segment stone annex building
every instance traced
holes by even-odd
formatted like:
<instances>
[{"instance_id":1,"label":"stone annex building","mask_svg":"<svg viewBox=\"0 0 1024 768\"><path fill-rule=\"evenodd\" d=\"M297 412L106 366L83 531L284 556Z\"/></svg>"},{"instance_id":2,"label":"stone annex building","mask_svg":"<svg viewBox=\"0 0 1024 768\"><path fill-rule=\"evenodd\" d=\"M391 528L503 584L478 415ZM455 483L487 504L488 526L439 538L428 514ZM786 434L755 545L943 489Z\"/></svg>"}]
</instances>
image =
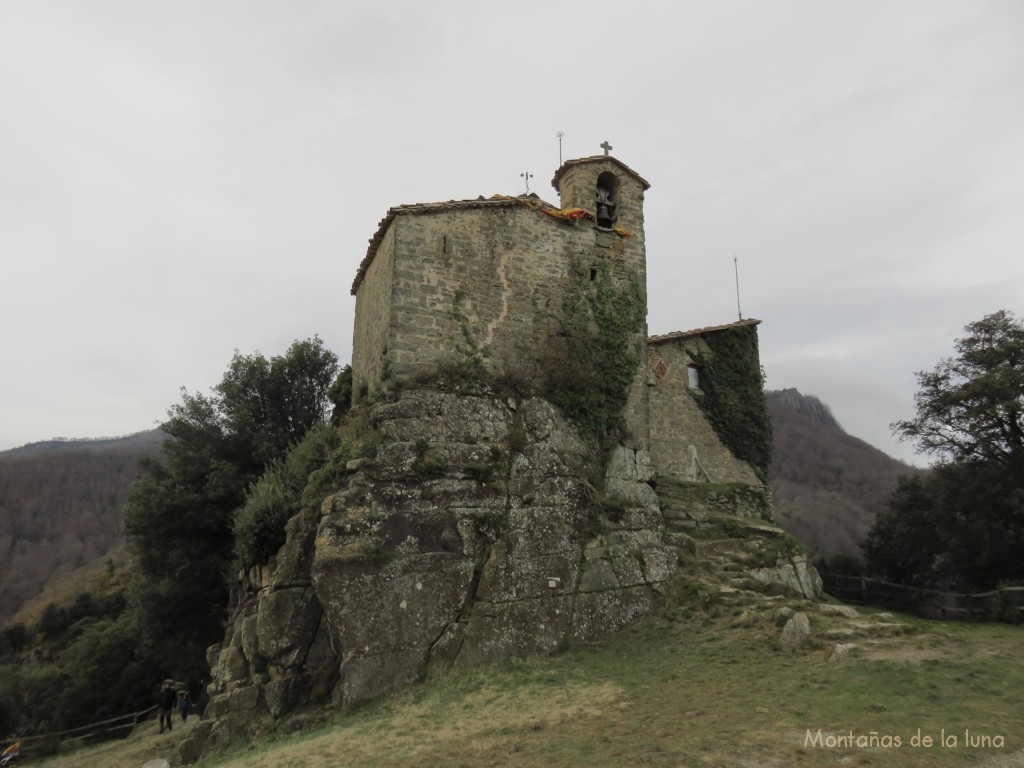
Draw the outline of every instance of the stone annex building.
<instances>
[{"instance_id":1,"label":"stone annex building","mask_svg":"<svg viewBox=\"0 0 1024 768\"><path fill-rule=\"evenodd\" d=\"M279 717L307 703L329 700L348 708L390 689L454 667L546 653L603 637L657 610L681 564L696 551L693 535L733 517L762 532L770 528L770 502L764 482L770 443L757 351L756 320L647 338L643 199L649 183L626 165L608 154L566 161L554 175L559 207L531 195L397 206L386 213L351 286L357 298L352 366L355 404L327 486L286 523L286 542L267 562L243 568L224 641L210 648L209 718L181 748L186 761L235 734L260 711ZM595 455L596 438L550 399L553 372L590 395L613 377L610 418L623 424L605 431L603 455ZM817 590L801 560L750 573L759 580L786 581L811 598ZM483 381L537 385L503 389L446 387L443 370L484 372ZM618 366L600 370L589 358L610 360Z\"/></svg>"},{"instance_id":2,"label":"stone annex building","mask_svg":"<svg viewBox=\"0 0 1024 768\"><path fill-rule=\"evenodd\" d=\"M544 377L545 369L560 358L566 344L562 308L585 283L606 275L619 286L634 281L646 308L646 257L643 204L648 182L606 151L605 155L568 160L556 172L551 184L559 192L560 208L532 195L405 205L390 209L374 235L351 288L356 298L352 367L356 402L385 385L384 378L405 381L454 358L467 333L471 343L489 352L481 360L496 375L507 371L532 380ZM699 406L701 353L708 353L707 337L760 323L754 320L646 338L646 321L640 341L646 341L648 363L637 371L625 415L630 447L647 453L657 474L677 479L764 485L754 469L727 449ZM755 356L748 361L754 377L759 376L760 362Z\"/></svg>"}]
</instances>

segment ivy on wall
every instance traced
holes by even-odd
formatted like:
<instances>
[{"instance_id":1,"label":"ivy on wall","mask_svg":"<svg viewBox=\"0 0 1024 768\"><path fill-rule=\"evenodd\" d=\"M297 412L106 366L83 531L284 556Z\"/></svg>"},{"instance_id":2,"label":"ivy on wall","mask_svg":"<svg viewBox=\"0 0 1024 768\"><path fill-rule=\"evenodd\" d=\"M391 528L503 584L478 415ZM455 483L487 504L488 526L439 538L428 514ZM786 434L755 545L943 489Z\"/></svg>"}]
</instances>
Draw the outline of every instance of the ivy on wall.
<instances>
[{"instance_id":1,"label":"ivy on wall","mask_svg":"<svg viewBox=\"0 0 1024 768\"><path fill-rule=\"evenodd\" d=\"M724 445L739 459L749 463L762 481L766 481L772 446L772 426L763 393L763 376L759 361L757 333L754 324L717 331L702 337L709 350L708 354L695 354L694 359L700 370L702 395L696 399Z\"/></svg>"},{"instance_id":2,"label":"ivy on wall","mask_svg":"<svg viewBox=\"0 0 1024 768\"><path fill-rule=\"evenodd\" d=\"M642 330L646 314L645 301L639 284L633 279L621 288L616 287L606 267L602 267L592 276L581 270L575 275L576 288L563 305L561 323L566 342L564 355L550 366L546 397L586 434L595 438L603 448L616 440L621 432L621 413L627 402L628 391L640 363L643 350Z\"/></svg>"},{"instance_id":3,"label":"ivy on wall","mask_svg":"<svg viewBox=\"0 0 1024 768\"><path fill-rule=\"evenodd\" d=\"M459 331L459 338L453 339L453 347L461 361L472 363L482 367L483 359L490 356L491 352L489 345L479 343L474 332L471 322L463 310L462 305L466 300L466 294L464 289L460 288L455 291L450 312L451 319L457 324Z\"/></svg>"}]
</instances>

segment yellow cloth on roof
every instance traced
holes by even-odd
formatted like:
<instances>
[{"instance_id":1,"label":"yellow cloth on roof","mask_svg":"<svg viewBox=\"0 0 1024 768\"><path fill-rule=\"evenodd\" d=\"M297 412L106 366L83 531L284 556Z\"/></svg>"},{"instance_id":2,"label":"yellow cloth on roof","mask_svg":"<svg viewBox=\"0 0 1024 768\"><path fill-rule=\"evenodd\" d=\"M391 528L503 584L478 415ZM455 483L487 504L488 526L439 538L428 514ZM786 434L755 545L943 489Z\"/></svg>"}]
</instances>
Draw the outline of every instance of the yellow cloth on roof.
<instances>
[{"instance_id":1,"label":"yellow cloth on roof","mask_svg":"<svg viewBox=\"0 0 1024 768\"><path fill-rule=\"evenodd\" d=\"M496 194L489 198L493 200L500 199L511 200L519 203L531 209L536 210L563 221L572 222L582 219L594 221L594 215L582 208L556 209L529 198L518 197ZM613 231L621 237L633 237L632 233L620 226L616 226Z\"/></svg>"}]
</instances>

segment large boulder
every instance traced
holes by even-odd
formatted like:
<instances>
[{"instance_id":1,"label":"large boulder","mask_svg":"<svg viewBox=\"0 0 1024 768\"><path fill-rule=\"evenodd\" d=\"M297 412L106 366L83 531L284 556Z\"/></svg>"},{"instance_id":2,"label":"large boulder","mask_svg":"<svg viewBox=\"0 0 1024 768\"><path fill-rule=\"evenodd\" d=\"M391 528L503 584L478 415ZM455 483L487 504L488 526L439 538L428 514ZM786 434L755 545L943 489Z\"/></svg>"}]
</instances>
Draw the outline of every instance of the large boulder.
<instances>
[{"instance_id":1,"label":"large boulder","mask_svg":"<svg viewBox=\"0 0 1024 768\"><path fill-rule=\"evenodd\" d=\"M779 640L782 650L789 652L796 651L807 643L811 636L811 629L807 613L797 612L785 624L780 634Z\"/></svg>"},{"instance_id":2,"label":"large boulder","mask_svg":"<svg viewBox=\"0 0 1024 768\"><path fill-rule=\"evenodd\" d=\"M785 560L780 561L773 567L752 569L750 573L751 577L765 585L777 588L781 591L810 600L821 600L824 595L821 578L814 567L809 564L805 556L798 556Z\"/></svg>"},{"instance_id":3,"label":"large boulder","mask_svg":"<svg viewBox=\"0 0 1024 768\"><path fill-rule=\"evenodd\" d=\"M675 573L679 552L666 543L649 457L644 450L620 447L612 453L602 497L596 497L583 470L594 461L592 449L551 404L539 399L522 400L449 394L428 389L405 390L396 401L371 406L369 422L380 434L375 455L347 461L344 480L313 514L307 511L288 520L286 543L267 565L242 573L240 599L222 645L212 648L211 714L224 724L210 729L209 740L226 737L236 722L264 709L276 718L308 702L330 700L349 708L387 689L419 679L428 671L557 651L575 640L593 641L640 619L660 603L663 586Z\"/></svg>"}]
</instances>

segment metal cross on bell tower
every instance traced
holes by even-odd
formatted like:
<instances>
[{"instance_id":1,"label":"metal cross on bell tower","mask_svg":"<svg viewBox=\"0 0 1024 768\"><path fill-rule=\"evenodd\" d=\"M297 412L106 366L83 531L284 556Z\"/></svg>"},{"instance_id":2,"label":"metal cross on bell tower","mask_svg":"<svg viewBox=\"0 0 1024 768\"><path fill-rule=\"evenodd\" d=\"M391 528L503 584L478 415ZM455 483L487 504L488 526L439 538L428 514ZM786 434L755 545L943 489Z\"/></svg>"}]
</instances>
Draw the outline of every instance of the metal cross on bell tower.
<instances>
[{"instance_id":1,"label":"metal cross on bell tower","mask_svg":"<svg viewBox=\"0 0 1024 768\"><path fill-rule=\"evenodd\" d=\"M614 147L606 140L599 145L604 151L604 156L608 156L610 151Z\"/></svg>"}]
</instances>

